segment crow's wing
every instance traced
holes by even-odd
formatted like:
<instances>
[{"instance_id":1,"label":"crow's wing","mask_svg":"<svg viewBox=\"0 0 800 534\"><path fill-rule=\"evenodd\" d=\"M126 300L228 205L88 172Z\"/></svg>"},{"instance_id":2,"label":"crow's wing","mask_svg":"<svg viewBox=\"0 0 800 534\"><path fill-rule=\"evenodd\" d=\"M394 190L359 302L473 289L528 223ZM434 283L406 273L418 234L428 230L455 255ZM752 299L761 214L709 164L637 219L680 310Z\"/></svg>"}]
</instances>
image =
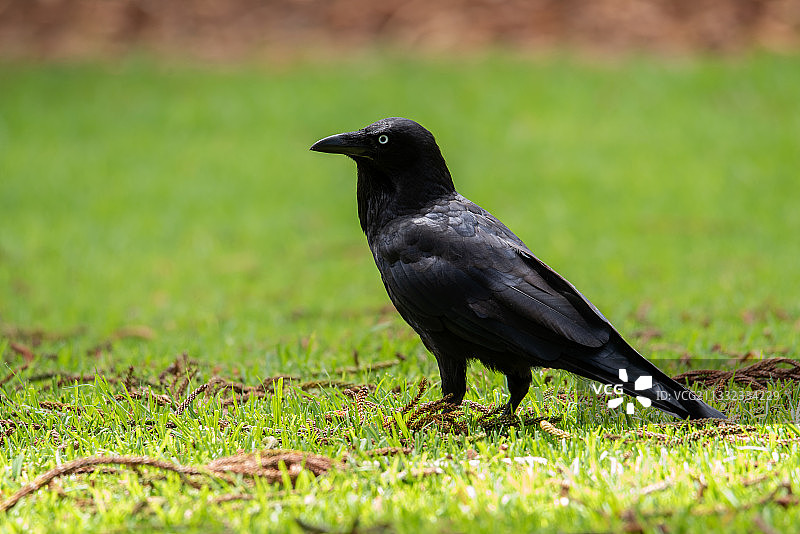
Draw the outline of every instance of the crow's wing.
<instances>
[{"instance_id":1,"label":"crow's wing","mask_svg":"<svg viewBox=\"0 0 800 534\"><path fill-rule=\"evenodd\" d=\"M450 202L418 217L404 217L389 225L373 245L373 253L389 295L403 317L416 329L432 334L446 330L468 342L493 350L527 354L546 360L558 359L568 347L601 347L609 340L613 327L573 286L535 257L515 235L491 215L467 200Z\"/></svg>"}]
</instances>

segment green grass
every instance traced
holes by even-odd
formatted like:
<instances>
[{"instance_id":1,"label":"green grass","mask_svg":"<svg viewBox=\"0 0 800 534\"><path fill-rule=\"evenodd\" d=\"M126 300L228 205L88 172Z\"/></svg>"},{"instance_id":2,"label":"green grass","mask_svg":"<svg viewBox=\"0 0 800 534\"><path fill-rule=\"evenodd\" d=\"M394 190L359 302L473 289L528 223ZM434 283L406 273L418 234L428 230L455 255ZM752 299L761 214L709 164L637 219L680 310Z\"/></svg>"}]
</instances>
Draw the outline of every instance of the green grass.
<instances>
[{"instance_id":1,"label":"green grass","mask_svg":"<svg viewBox=\"0 0 800 534\"><path fill-rule=\"evenodd\" d=\"M662 335L636 344L673 374L688 368L676 360L687 352L704 366L735 367L723 353L797 356L800 325L800 149L800 71L797 57L673 60L631 59L601 66L560 58L533 61L492 54L477 59L413 61L391 56L367 56L343 62L217 69L167 65L140 59L100 65L0 64L0 347L7 374L22 367L19 344L32 348L37 359L2 386L0 418L21 424L2 441L0 487L5 497L59 462L96 454L148 455L190 465L266 446L270 432L280 428L281 446L349 459L348 467L319 478L301 477L295 486L217 482L192 490L176 476L150 480L130 473L81 475L57 481L64 492L42 490L0 517L1 528L10 531L230 530L300 532L293 518L345 532L357 517L363 527L387 525L396 532L607 531L665 526L670 532L751 531L754 523L786 533L800 520L800 507L761 500L782 483L800 493L799 445L774 442L795 435L790 408L799 409L797 387L781 390L784 407L734 402L729 411L774 439L734 443L715 437L671 447L650 441L627 443L605 437L670 419L649 411L631 418L570 402L546 408L573 437L563 441L530 426L469 441L427 429L410 436L415 451L403 457L372 460L362 451L402 443L404 437L384 430L379 417L333 425L337 438L322 444L300 431L308 418L325 427L325 413L353 403L335 388L304 393L288 385L282 398L252 399L228 410L229 427L219 430L220 396L197 402L182 416L149 401L116 398L123 386L103 379L77 386L30 379L47 371L124 376L128 367L151 381L182 352L200 363L191 388L218 374L253 384L279 373L326 376L379 386L369 399L399 407L409 401L421 376L439 379L434 361L388 303L356 218L354 164L306 150L318 138L394 115L413 117L435 132L461 193L499 216L543 259L576 284L633 342L637 331L656 327ZM469 374L470 399L490 403L505 395L502 379L475 366ZM406 354L406 361L385 371L337 375L334 370L353 363L353 350L363 365ZM41 407L44 400L83 406L82 415ZM213 505L213 496L249 492L253 500ZM526 467L500 461L513 455L544 458ZM538 384L523 404L530 408L550 385ZM546 371L560 386L574 390L574 380ZM418 478L412 474L435 463L443 472ZM129 327L140 327L145 337L118 336ZM480 454L477 463L466 460L468 448ZM436 387L423 400L438 398Z\"/></svg>"}]
</instances>

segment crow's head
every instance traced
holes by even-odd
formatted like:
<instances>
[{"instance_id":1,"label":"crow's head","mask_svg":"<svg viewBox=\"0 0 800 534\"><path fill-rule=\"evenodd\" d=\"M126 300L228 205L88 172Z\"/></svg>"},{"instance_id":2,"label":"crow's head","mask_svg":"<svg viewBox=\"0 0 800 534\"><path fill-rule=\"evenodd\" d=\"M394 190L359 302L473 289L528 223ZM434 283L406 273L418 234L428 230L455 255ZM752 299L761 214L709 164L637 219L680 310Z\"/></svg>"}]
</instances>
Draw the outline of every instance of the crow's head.
<instances>
[{"instance_id":1,"label":"crow's head","mask_svg":"<svg viewBox=\"0 0 800 534\"><path fill-rule=\"evenodd\" d=\"M322 139L310 147L313 151L346 155L356 161L358 173L357 194L359 219L370 243L385 224L396 216L415 212L423 207L455 193L453 182L444 160L432 134L416 122L403 118L386 118L369 125L360 130L333 135Z\"/></svg>"},{"instance_id":2,"label":"crow's head","mask_svg":"<svg viewBox=\"0 0 800 534\"><path fill-rule=\"evenodd\" d=\"M403 118L385 118L356 131L333 135L320 140L309 148L314 151L329 153L344 154L355 160L360 170L370 174L375 173L387 177L392 181L438 183L452 187L452 182L444 160L433 136L428 130L414 121Z\"/></svg>"},{"instance_id":3,"label":"crow's head","mask_svg":"<svg viewBox=\"0 0 800 534\"><path fill-rule=\"evenodd\" d=\"M329 136L315 143L310 149L319 152L344 154L358 161L366 159L380 167L406 165L432 151L439 152L433 135L426 129L414 121L403 118L386 118L369 125L360 130Z\"/></svg>"}]
</instances>

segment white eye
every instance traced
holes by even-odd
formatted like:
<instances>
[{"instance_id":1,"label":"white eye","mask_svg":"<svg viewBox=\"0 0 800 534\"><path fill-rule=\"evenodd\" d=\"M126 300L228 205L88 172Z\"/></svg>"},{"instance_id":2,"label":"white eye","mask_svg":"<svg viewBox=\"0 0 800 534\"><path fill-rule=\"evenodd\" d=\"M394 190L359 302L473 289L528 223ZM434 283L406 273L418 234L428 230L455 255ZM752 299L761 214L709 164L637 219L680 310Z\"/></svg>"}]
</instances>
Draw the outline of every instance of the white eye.
<instances>
[{"instance_id":1,"label":"white eye","mask_svg":"<svg viewBox=\"0 0 800 534\"><path fill-rule=\"evenodd\" d=\"M378 137L378 142L383 145L387 144L389 140L388 136L384 134L383 134Z\"/></svg>"}]
</instances>

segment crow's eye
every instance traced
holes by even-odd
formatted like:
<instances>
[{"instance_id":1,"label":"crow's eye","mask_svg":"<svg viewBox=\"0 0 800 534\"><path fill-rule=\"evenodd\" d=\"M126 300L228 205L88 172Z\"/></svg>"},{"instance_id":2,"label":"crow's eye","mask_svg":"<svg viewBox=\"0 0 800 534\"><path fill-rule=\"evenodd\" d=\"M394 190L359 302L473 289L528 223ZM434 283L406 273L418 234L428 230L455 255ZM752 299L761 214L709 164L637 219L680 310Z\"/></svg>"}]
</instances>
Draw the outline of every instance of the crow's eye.
<instances>
[{"instance_id":1,"label":"crow's eye","mask_svg":"<svg viewBox=\"0 0 800 534\"><path fill-rule=\"evenodd\" d=\"M387 144L389 140L388 136L384 134L383 134L378 137L378 142L383 145Z\"/></svg>"}]
</instances>

